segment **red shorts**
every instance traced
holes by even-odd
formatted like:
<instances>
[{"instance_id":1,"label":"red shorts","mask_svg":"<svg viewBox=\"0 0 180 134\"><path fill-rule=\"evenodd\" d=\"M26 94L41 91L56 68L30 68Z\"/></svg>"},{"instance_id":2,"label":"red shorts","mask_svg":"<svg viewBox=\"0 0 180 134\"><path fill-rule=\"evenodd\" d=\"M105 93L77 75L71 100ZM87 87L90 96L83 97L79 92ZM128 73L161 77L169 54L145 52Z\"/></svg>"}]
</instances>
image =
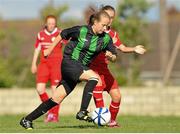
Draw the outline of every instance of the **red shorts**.
<instances>
[{"instance_id":1,"label":"red shorts","mask_svg":"<svg viewBox=\"0 0 180 134\"><path fill-rule=\"evenodd\" d=\"M36 82L39 83L46 83L50 80L52 86L55 86L60 82L61 78L61 62L62 60L58 58L59 59L49 59L46 61L40 62L40 64L38 66L36 78Z\"/></svg>"},{"instance_id":2,"label":"red shorts","mask_svg":"<svg viewBox=\"0 0 180 134\"><path fill-rule=\"evenodd\" d=\"M104 87L104 91L110 92L109 91L114 89L118 89L119 85L118 87L118 83L113 76L109 70L107 66L100 67L94 66L90 66L90 68L98 74L101 78L103 87Z\"/></svg>"}]
</instances>

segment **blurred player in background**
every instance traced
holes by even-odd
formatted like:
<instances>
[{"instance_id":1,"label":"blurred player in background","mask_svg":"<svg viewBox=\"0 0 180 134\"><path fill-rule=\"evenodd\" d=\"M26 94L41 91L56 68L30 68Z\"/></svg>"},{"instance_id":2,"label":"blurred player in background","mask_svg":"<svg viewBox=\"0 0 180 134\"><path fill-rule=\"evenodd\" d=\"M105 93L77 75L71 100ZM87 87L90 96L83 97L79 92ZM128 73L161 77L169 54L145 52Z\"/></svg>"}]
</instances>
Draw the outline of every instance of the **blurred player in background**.
<instances>
[{"instance_id":1,"label":"blurred player in background","mask_svg":"<svg viewBox=\"0 0 180 134\"><path fill-rule=\"evenodd\" d=\"M61 78L61 72L60 68L62 59L62 44L59 42L57 46L54 49L52 53L47 60L46 58L45 60L43 53L43 52L54 40L56 36L60 34L60 29L57 28L57 20L55 16L51 15L50 15L45 18L45 27L39 32L36 40L34 54L32 62L31 71L34 75L36 72L36 88L39 96L42 102L48 101L49 97L46 91L46 84L49 80L51 84L51 89L53 93L56 88L57 84L60 82ZM45 118L45 122L58 122L59 110L59 105L57 105L57 106L49 110ZM37 64L38 58L40 53L41 53L40 60L40 62L37 67Z\"/></svg>"},{"instance_id":2,"label":"blurred player in background","mask_svg":"<svg viewBox=\"0 0 180 134\"><path fill-rule=\"evenodd\" d=\"M103 95L103 91L107 91L111 97L111 103L109 107L109 108L111 115L111 120L109 124L107 125L110 127L119 127L118 123L116 121L116 117L119 111L119 109L121 101L121 95L117 81L115 79L111 73L108 68L108 61L106 57L104 52L101 52L92 62L90 66L91 69L99 74L101 78L102 82L102 86L96 86L93 92L94 99L96 107L104 107ZM111 25L113 20L115 16L115 10L112 6L108 5L101 8L103 9L100 9L106 12L107 12L110 17L110 23L108 29L106 30L106 34L107 32L113 40L113 43L115 47L119 50L123 52L134 52L140 54L144 54L145 50L146 51L143 46L139 45L134 47L128 47L121 43L119 36L117 32L111 29Z\"/></svg>"}]
</instances>

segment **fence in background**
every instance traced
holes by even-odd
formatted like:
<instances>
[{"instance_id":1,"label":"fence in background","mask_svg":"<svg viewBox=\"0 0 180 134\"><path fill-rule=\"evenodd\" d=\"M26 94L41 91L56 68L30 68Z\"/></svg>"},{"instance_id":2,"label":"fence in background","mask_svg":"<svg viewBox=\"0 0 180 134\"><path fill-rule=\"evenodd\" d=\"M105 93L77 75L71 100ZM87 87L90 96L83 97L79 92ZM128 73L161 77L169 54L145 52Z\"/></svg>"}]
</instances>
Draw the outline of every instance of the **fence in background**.
<instances>
[{"instance_id":1,"label":"fence in background","mask_svg":"<svg viewBox=\"0 0 180 134\"><path fill-rule=\"evenodd\" d=\"M180 116L180 88L178 87L158 87L154 88L152 87L130 88L123 88L123 87L119 90L121 90L122 98L122 103L120 108L120 112L119 114L127 115L131 114L132 115L153 115L151 116L160 115L175 115ZM40 104L40 100L35 90L23 89L0 89L0 114L17 114L28 113L31 111ZM80 107L80 105L82 94L82 87L78 86L63 102L61 106L60 114L63 115L73 114L75 115L78 111ZM104 92L104 97L105 99L106 107L108 107L110 102L110 98L108 94ZM94 103L92 98L89 110L90 111L91 111L95 108Z\"/></svg>"}]
</instances>

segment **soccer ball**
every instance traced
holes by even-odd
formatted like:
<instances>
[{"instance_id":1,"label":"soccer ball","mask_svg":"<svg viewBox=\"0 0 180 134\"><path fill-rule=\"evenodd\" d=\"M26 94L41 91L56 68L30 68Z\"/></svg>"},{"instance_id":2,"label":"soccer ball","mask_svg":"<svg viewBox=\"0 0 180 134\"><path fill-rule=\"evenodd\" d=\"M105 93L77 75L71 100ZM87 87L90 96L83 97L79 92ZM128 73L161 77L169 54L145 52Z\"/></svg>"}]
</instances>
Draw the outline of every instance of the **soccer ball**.
<instances>
[{"instance_id":1,"label":"soccer ball","mask_svg":"<svg viewBox=\"0 0 180 134\"><path fill-rule=\"evenodd\" d=\"M98 125L98 126L102 126L108 124L110 121L111 115L108 109L104 107L105 108L97 108L91 113L91 117L94 123Z\"/></svg>"}]
</instances>

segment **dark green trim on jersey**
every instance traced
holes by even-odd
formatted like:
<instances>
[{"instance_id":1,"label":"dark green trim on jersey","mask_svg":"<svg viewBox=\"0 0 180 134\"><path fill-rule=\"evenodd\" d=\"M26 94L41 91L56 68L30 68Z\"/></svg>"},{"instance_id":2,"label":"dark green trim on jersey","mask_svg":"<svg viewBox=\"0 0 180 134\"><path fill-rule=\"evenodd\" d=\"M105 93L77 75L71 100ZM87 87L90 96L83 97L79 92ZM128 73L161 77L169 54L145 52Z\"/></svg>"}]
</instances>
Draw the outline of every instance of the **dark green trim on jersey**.
<instances>
[{"instance_id":1,"label":"dark green trim on jersey","mask_svg":"<svg viewBox=\"0 0 180 134\"><path fill-rule=\"evenodd\" d=\"M73 51L71 58L72 56L72 59L78 60L79 58L80 53L83 47L86 40L86 36L88 31L87 27L82 27L80 30L79 38L78 39L78 43L74 50Z\"/></svg>"}]
</instances>

